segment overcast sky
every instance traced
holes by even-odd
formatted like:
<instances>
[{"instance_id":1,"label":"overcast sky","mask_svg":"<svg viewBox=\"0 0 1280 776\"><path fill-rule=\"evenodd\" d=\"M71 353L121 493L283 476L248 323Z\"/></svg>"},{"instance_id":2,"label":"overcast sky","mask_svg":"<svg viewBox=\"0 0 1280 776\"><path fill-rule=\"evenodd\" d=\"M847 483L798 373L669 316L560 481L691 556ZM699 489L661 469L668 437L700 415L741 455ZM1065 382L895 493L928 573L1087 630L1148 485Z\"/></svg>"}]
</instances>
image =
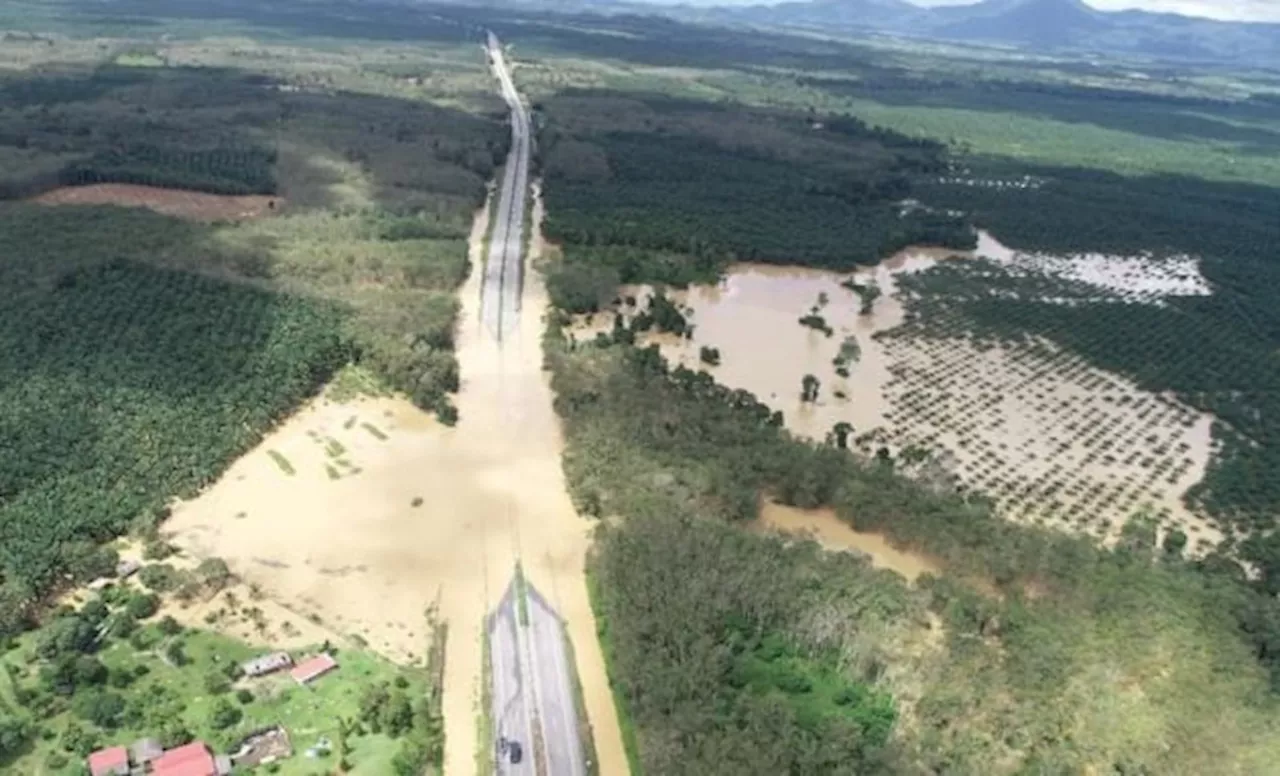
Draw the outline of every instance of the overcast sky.
<instances>
[{"instance_id":1,"label":"overcast sky","mask_svg":"<svg viewBox=\"0 0 1280 776\"><path fill-rule=\"evenodd\" d=\"M1084 0L1089 4L1101 10L1119 10L1135 8L1153 11L1174 12L1192 16L1201 16L1220 19L1280 22L1280 0ZM697 5L741 5L770 4L782 0L644 0L649 2L670 3L682 1ZM976 0L907 0L918 5L951 5L972 3Z\"/></svg>"}]
</instances>

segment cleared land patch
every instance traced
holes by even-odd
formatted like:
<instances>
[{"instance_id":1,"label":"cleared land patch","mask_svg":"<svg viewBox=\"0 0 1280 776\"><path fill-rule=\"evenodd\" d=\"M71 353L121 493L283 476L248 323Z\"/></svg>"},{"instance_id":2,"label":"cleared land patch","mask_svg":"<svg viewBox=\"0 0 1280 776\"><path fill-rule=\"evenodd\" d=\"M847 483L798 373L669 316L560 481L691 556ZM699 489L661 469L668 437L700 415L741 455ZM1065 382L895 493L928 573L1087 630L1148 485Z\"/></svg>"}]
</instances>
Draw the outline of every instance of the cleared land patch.
<instances>
[{"instance_id":1,"label":"cleared land patch","mask_svg":"<svg viewBox=\"0 0 1280 776\"><path fill-rule=\"evenodd\" d=\"M129 184L94 184L90 185L58 188L35 197L34 202L49 205L116 205L128 207L143 207L166 215L199 221L231 221L258 218L269 214L285 203L281 197L254 195L222 195L193 191Z\"/></svg>"}]
</instances>

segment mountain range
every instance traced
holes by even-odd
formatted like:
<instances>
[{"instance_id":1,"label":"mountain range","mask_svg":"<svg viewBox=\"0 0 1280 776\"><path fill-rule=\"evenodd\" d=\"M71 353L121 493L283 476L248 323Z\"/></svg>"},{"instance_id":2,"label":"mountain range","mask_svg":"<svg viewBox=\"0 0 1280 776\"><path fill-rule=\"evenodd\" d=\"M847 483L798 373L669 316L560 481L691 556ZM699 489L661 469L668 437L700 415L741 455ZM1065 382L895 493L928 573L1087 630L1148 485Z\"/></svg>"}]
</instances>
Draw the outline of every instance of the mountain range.
<instances>
[{"instance_id":1,"label":"mountain range","mask_svg":"<svg viewBox=\"0 0 1280 776\"><path fill-rule=\"evenodd\" d=\"M1002 44L1041 49L1072 49L1117 54L1280 67L1280 24L1231 22L1136 10L1109 12L1094 9L1081 0L987 0L970 5L923 8L901 0L802 0L778 4L714 9L701 15L709 20L767 25L871 31L937 39Z\"/></svg>"},{"instance_id":2,"label":"mountain range","mask_svg":"<svg viewBox=\"0 0 1280 776\"><path fill-rule=\"evenodd\" d=\"M831 32L876 32L900 36L1017 46L1041 52L1068 50L1169 60L1187 60L1280 69L1280 23L1231 22L1136 10L1109 12L1096 9L1079 0L983 0L974 4L925 8L900 0L787 0L779 3L742 6L664 5L621 0L469 0L475 2L562 11L662 14L688 21L806 29Z\"/></svg>"}]
</instances>

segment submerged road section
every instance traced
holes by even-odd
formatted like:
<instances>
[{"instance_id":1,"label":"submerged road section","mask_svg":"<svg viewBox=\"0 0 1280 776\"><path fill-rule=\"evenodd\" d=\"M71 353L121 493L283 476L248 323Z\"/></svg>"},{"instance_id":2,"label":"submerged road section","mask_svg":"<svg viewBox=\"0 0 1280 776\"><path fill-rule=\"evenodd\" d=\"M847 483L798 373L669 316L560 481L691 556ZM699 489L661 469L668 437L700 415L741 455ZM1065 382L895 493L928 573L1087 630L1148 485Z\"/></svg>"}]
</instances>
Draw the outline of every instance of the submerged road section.
<instances>
[{"instance_id":1,"label":"submerged road section","mask_svg":"<svg viewBox=\"0 0 1280 776\"><path fill-rule=\"evenodd\" d=\"M587 776L586 759L575 706L572 670L563 622L551 604L517 573L494 611L487 617L486 630L489 642L492 679L491 710L493 720L496 773L508 776L543 774L550 776Z\"/></svg>"},{"instance_id":2,"label":"submerged road section","mask_svg":"<svg viewBox=\"0 0 1280 776\"><path fill-rule=\"evenodd\" d=\"M536 525L537 537L521 530L521 513L526 504L509 501L506 511L516 571L500 599L484 620L489 649L490 691L495 773L505 776L587 776L587 760L576 702L573 660L570 653L566 622L548 600L525 581L522 563L527 552L537 574L544 556L533 550L544 540L545 524ZM517 461L527 453L528 439L522 438L528 416L520 391L522 374L508 369L521 363L528 344L519 327L524 276L525 212L529 187L530 119L514 85L499 39L489 32L487 46L490 62L511 112L512 145L494 202L480 296L480 320L482 331L497 347L495 408ZM550 591L564 596L565 588L550 577ZM542 377L534 361L534 377L541 385Z\"/></svg>"},{"instance_id":3,"label":"submerged road section","mask_svg":"<svg viewBox=\"0 0 1280 776\"><path fill-rule=\"evenodd\" d=\"M514 85L500 42L494 34L489 32L487 46L491 65L500 82L502 94L511 111L512 144L506 163L489 236L482 290L481 315L487 330L500 342L511 333L518 322L523 276L523 255L526 200L529 184L530 131L528 113Z\"/></svg>"}]
</instances>

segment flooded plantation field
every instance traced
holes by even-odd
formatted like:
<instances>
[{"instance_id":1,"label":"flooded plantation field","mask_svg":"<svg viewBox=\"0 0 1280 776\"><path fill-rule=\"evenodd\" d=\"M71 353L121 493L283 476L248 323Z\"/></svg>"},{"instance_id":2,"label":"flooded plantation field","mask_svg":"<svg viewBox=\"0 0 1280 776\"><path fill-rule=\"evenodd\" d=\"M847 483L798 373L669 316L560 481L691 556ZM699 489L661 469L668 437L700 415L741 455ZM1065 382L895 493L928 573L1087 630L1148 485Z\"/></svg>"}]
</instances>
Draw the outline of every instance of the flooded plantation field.
<instances>
[{"instance_id":1,"label":"flooded plantation field","mask_svg":"<svg viewBox=\"0 0 1280 776\"><path fill-rule=\"evenodd\" d=\"M883 448L904 467L942 472L955 486L988 494L1008 518L1114 539L1126 518L1143 511L1187 533L1192 552L1221 541L1221 532L1183 504L1182 495L1202 478L1215 448L1211 438L1212 417L1165 395L1153 394L1040 338L994 339L975 336L960 320L921 321L935 310L919 302L921 290L904 291L902 281L936 267L980 278L992 266L1006 277L1024 278L1045 304L1100 302L1160 304L1169 296L1206 294L1210 290L1192 259L1088 256L1060 257L1021 254L982 234L978 250L966 255L929 249L908 250L879 265L850 274L751 264L734 265L718 285L668 292L692 325L691 335L645 333L641 341L657 342L671 362L709 371L726 386L749 390L783 414L789 429L812 439L830 439L842 423L850 445L871 456ZM654 292L648 287L622 288L618 308L625 318L646 307ZM578 321L573 336L582 341L612 329L613 311ZM717 357L708 362L704 348L715 348Z\"/></svg>"}]
</instances>

